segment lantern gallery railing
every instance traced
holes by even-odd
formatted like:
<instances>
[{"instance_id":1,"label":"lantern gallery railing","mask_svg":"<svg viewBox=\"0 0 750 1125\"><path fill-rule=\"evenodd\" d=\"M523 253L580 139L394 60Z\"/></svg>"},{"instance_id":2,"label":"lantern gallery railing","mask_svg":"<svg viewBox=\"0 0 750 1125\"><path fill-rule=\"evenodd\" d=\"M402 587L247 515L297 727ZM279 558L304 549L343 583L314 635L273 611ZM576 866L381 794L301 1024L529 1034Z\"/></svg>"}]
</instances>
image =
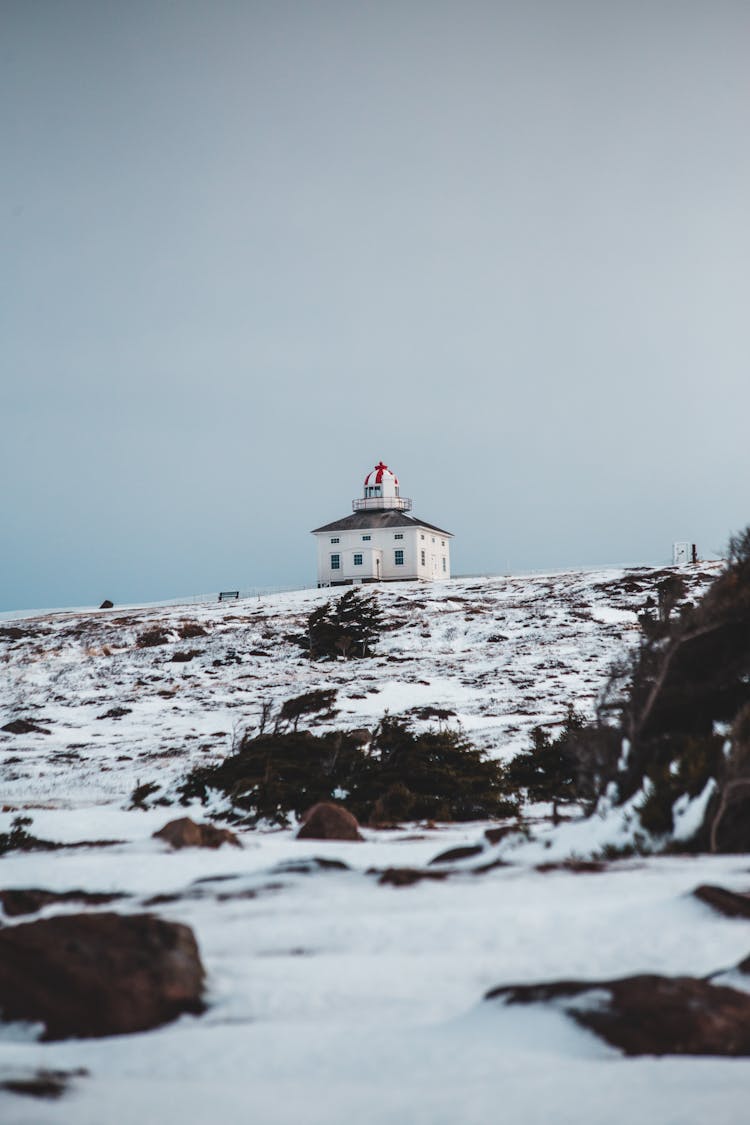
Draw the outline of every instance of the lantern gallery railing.
<instances>
[{"instance_id":1,"label":"lantern gallery railing","mask_svg":"<svg viewBox=\"0 0 750 1125\"><path fill-rule=\"evenodd\" d=\"M412 499L401 497L384 497L370 497L352 500L352 508L354 512L370 510L389 510L408 511L412 509Z\"/></svg>"}]
</instances>

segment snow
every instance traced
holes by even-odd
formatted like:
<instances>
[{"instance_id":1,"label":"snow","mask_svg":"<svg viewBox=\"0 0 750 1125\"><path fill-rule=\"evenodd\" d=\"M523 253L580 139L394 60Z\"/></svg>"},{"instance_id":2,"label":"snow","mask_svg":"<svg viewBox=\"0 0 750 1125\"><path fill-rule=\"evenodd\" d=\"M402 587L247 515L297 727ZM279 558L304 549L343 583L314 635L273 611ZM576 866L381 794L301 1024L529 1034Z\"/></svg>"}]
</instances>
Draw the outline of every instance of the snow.
<instances>
[{"instance_id":1,"label":"snow","mask_svg":"<svg viewBox=\"0 0 750 1125\"><path fill-rule=\"evenodd\" d=\"M532 1125L556 1122L673 1125L734 1122L745 1106L750 1061L705 1058L626 1059L551 1006L513 1007L482 997L495 986L563 978L603 979L639 972L706 974L730 969L750 952L747 923L720 916L690 894L701 882L748 890L748 856L648 856L615 862L598 874L537 867L630 841L636 798L620 809L603 800L596 816L551 826L546 820L491 847L481 823L365 832L363 843L296 841L293 830L241 831L242 849L171 851L151 834L174 815L206 816L201 807L130 809L130 795L137 782L157 781L167 793L193 763L219 759L267 698L275 702L317 687L338 687L336 726L372 726L384 712L426 707L450 709L474 742L505 759L524 746L535 723L561 723L569 702L590 715L612 659L638 639L630 623L649 589L649 571L456 581L433 587L396 585L379 592L390 629L373 661L311 666L287 638L329 591L294 592L238 606L196 606L36 618L37 636L0 648L2 721L33 716L50 734L0 735L1 832L19 812L33 817L33 834L63 842L115 839L116 845L0 856L0 886L124 892L127 897L101 910L151 911L193 927L208 974L208 1012L142 1035L42 1044L31 1039L29 1026L4 1025L0 1042L0 1078L44 1069L87 1070L58 1102L0 1094L0 1119L11 1124L132 1125L148 1122L381 1123L485 1125L496 1118ZM389 866L422 868L448 847L482 843L483 854L449 868L449 878L399 888L378 883L378 872ZM209 635L146 650L135 647L136 633L159 622L175 631L184 619L203 623ZM677 812L686 832L708 798L706 792ZM318 857L342 861L345 869L299 866ZM187 664L170 663L179 648L202 650ZM81 909L69 903L45 907L37 918ZM131 711L119 719L97 718L118 705ZM155 894L176 896L156 907L147 904ZM620 583L624 576L640 585L629 593Z\"/></svg>"}]
</instances>

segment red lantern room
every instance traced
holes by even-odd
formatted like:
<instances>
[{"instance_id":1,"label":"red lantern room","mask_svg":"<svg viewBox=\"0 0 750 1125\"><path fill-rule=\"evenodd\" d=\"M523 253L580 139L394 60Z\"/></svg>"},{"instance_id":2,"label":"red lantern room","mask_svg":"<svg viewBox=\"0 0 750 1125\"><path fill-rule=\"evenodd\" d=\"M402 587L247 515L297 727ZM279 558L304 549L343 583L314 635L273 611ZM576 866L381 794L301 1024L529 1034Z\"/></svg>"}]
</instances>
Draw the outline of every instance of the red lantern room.
<instances>
[{"instance_id":1,"label":"red lantern room","mask_svg":"<svg viewBox=\"0 0 750 1125\"><path fill-rule=\"evenodd\" d=\"M401 497L399 493L399 484L397 475L381 460L365 478L363 498L353 500L353 508L354 512L366 510L387 510L408 511L413 507L411 499Z\"/></svg>"}]
</instances>

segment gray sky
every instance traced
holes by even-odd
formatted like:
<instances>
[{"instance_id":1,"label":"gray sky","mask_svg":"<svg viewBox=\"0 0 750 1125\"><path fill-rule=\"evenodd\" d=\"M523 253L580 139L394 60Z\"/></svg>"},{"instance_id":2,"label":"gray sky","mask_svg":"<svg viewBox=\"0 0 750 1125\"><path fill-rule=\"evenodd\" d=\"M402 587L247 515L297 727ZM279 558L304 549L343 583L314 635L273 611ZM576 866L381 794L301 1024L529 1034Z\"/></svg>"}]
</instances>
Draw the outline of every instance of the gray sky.
<instances>
[{"instance_id":1,"label":"gray sky","mask_svg":"<svg viewBox=\"0 0 750 1125\"><path fill-rule=\"evenodd\" d=\"M418 516L454 531L454 571L469 572L667 560L673 538L693 539L708 554L749 521L750 7L744 0L444 2L433 0L310 2L0 0L0 535L0 609L156 598L236 586L315 583L315 551L309 529L347 514L367 472L381 457L396 470Z\"/></svg>"}]
</instances>

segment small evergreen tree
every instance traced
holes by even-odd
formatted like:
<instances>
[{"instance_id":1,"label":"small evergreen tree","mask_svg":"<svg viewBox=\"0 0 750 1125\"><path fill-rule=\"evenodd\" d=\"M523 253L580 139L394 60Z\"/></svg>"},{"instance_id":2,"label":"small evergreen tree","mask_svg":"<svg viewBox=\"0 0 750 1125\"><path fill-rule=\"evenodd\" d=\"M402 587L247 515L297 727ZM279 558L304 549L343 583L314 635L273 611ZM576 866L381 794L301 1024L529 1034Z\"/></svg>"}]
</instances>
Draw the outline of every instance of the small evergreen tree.
<instances>
[{"instance_id":1,"label":"small evergreen tree","mask_svg":"<svg viewBox=\"0 0 750 1125\"><path fill-rule=\"evenodd\" d=\"M337 689L312 691L285 701L278 712L275 727L277 733L290 724L296 733L299 721L302 716L315 714L325 711L330 716L337 694Z\"/></svg>"},{"instance_id":2,"label":"small evergreen tree","mask_svg":"<svg viewBox=\"0 0 750 1125\"><path fill-rule=\"evenodd\" d=\"M530 800L548 802L552 804L553 821L557 824L559 804L575 800L577 796L575 742L577 736L584 726L584 722L571 705L568 709L564 726L559 735L554 739L539 725L532 732L532 744L529 750L519 753L508 765L508 779L512 787L525 790Z\"/></svg>"},{"instance_id":3,"label":"small evergreen tree","mask_svg":"<svg viewBox=\"0 0 750 1125\"><path fill-rule=\"evenodd\" d=\"M375 732L368 757L364 759L352 778L347 806L360 818L397 819L407 814L413 819L466 820L513 815L517 812L517 803L511 798L504 766L473 746L460 731L445 727L417 733L405 719L386 715Z\"/></svg>"},{"instance_id":4,"label":"small evergreen tree","mask_svg":"<svg viewBox=\"0 0 750 1125\"><path fill-rule=\"evenodd\" d=\"M340 799L344 792L346 806L362 823L383 824L405 819L466 820L508 816L517 813L517 803L510 797L504 767L472 746L459 731L445 729L416 733L405 719L385 716L376 733L371 753L364 751L356 732L330 731L317 736L305 731L275 729L273 733L245 734L232 754L219 764L194 768L179 789L184 802L197 798L206 803L212 790L224 793L231 803L230 815L255 824L260 820L286 824L290 813L299 815L317 801ZM289 722L298 709L299 697L287 711Z\"/></svg>"},{"instance_id":5,"label":"small evergreen tree","mask_svg":"<svg viewBox=\"0 0 750 1125\"><path fill-rule=\"evenodd\" d=\"M381 615L376 596L363 594L352 588L334 603L327 602L315 609L308 618L306 635L301 639L301 643L308 651L311 659L363 658L371 655L381 630Z\"/></svg>"}]
</instances>

